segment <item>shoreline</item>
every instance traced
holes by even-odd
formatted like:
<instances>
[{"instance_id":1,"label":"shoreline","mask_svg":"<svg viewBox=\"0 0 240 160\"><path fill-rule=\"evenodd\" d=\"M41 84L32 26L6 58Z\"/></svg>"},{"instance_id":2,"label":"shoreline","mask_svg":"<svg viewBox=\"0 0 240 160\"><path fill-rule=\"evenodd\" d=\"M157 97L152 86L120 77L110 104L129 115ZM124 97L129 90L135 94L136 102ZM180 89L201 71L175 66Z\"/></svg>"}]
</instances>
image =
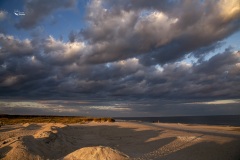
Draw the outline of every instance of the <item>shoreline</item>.
<instances>
[{"instance_id":1,"label":"shoreline","mask_svg":"<svg viewBox=\"0 0 240 160\"><path fill-rule=\"evenodd\" d=\"M212 126L227 127L233 127L240 128L240 126L238 125L227 125L221 124L223 125L219 124L213 124L197 123L184 123L168 122L159 122L161 121L157 122L150 122L135 120L127 120L115 119L115 122L131 122L135 123L134 122L138 123L142 123L157 124L171 124L169 125L174 124L184 125L191 126Z\"/></svg>"},{"instance_id":2,"label":"shoreline","mask_svg":"<svg viewBox=\"0 0 240 160\"><path fill-rule=\"evenodd\" d=\"M209 115L207 116L185 116L159 117L113 117L114 119L119 120L135 121L137 122L139 121L152 123L156 123L160 122L161 123L177 123L193 125L210 125L225 126L229 126L240 127L240 121L239 123L240 115Z\"/></svg>"}]
</instances>

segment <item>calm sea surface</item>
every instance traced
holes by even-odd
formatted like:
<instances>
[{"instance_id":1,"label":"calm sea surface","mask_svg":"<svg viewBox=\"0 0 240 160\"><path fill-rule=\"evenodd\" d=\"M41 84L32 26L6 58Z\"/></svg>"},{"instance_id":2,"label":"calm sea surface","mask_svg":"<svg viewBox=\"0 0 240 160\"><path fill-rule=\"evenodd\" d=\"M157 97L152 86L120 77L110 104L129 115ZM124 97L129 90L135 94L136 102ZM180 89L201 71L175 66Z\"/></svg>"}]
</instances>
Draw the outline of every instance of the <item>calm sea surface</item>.
<instances>
[{"instance_id":1,"label":"calm sea surface","mask_svg":"<svg viewBox=\"0 0 240 160\"><path fill-rule=\"evenodd\" d=\"M200 124L215 125L219 125L236 126L240 126L240 115L223 115L219 116L190 116L172 117L116 117L114 118L118 121L136 121L149 122L153 122L170 123L176 123L195 124Z\"/></svg>"}]
</instances>

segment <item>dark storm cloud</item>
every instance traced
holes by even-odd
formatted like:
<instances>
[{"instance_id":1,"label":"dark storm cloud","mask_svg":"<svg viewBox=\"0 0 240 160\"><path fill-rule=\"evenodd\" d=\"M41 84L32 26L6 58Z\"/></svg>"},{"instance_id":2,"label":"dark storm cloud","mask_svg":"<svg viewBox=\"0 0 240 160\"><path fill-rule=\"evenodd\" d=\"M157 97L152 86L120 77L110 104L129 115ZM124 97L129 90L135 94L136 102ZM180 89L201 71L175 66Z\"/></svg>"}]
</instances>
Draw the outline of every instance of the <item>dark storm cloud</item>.
<instances>
[{"instance_id":1,"label":"dark storm cloud","mask_svg":"<svg viewBox=\"0 0 240 160\"><path fill-rule=\"evenodd\" d=\"M210 52L214 52L215 51L221 47L226 43L223 42L215 42L217 43L213 43L212 45L205 46L200 48L195 51L194 51L190 54L193 55L197 58L199 58L203 57Z\"/></svg>"},{"instance_id":2,"label":"dark storm cloud","mask_svg":"<svg viewBox=\"0 0 240 160\"><path fill-rule=\"evenodd\" d=\"M26 15L22 17L22 18L15 26L20 29L30 29L34 27L42 20L47 16L56 10L60 9L64 9L69 8L74 6L76 2L75 0L50 0L52 1L46 0L28 0L30 1L26 1L24 11Z\"/></svg>"},{"instance_id":3,"label":"dark storm cloud","mask_svg":"<svg viewBox=\"0 0 240 160\"><path fill-rule=\"evenodd\" d=\"M13 36L5 36L4 34L0 34L0 40L1 52L2 54L0 55L5 57L8 56L25 56L33 53L34 51L34 49L32 45L30 40L27 39L23 41L16 39L15 40Z\"/></svg>"},{"instance_id":4,"label":"dark storm cloud","mask_svg":"<svg viewBox=\"0 0 240 160\"><path fill-rule=\"evenodd\" d=\"M237 68L236 69L233 64L236 64L236 67L238 66L239 60L239 52L232 54L230 53L234 52L231 48L230 46L229 48L225 49L225 50L222 54L218 54L214 56L210 59L207 61L201 63L201 65L196 66L194 72L198 73L215 74L220 74L226 71L228 71L228 73L233 72L235 73ZM232 68L233 66L234 68Z\"/></svg>"},{"instance_id":5,"label":"dark storm cloud","mask_svg":"<svg viewBox=\"0 0 240 160\"><path fill-rule=\"evenodd\" d=\"M199 54L198 49L207 47L209 48L219 41L230 35L239 29L240 25L239 20L239 9L235 8L237 4L227 2L223 0L219 1L186 1L163 1L159 2L155 1L151 2L135 1L125 2L127 1L117 1L116 3L111 1L97 1L91 1L88 7L87 19L89 22L89 27L82 31L83 37L91 44L92 48L88 53L89 54L85 60L90 63L101 63L119 60L144 54L144 55L141 59L141 63L148 65L159 63L163 64L168 62L172 62L177 60L190 52L194 52Z\"/></svg>"},{"instance_id":6,"label":"dark storm cloud","mask_svg":"<svg viewBox=\"0 0 240 160\"><path fill-rule=\"evenodd\" d=\"M111 63L92 65L82 64L75 61L76 57L81 57L79 51L84 51L84 45L80 42L65 43L50 37L37 45L33 43L35 40L30 41L24 40L20 41L9 37L13 46L20 44L33 47L35 52L21 56L15 56L15 54L11 54L3 58L0 70L1 78L0 77L1 96L7 96L40 97L56 98L59 97L71 97L74 99L81 97L86 97L90 98L99 97L104 98L109 97L110 99L118 97L133 98L159 98L182 99L202 99L211 98L215 99L228 98L238 98L240 89L237 84L239 81L239 73L240 53L227 48L223 53L215 55L211 58L200 63L193 64L182 61L169 63L162 66L158 65L148 67L141 64L138 58L132 58ZM1 55L7 55L8 51L6 50L8 43L1 43ZM3 35L1 37L8 37Z\"/></svg>"}]
</instances>

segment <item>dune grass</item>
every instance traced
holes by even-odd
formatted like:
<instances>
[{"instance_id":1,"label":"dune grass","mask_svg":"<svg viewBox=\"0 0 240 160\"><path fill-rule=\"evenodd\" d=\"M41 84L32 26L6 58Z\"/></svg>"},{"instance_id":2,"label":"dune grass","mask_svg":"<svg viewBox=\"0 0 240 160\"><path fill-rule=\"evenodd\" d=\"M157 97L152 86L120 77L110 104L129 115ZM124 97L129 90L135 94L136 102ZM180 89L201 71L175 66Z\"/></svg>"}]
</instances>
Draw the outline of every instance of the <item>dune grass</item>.
<instances>
[{"instance_id":1,"label":"dune grass","mask_svg":"<svg viewBox=\"0 0 240 160\"><path fill-rule=\"evenodd\" d=\"M44 116L26 115L0 115L0 125L10 125L22 123L60 123L67 124L78 123L95 122L114 122L116 121L112 118L104 117L99 118L93 117L87 117L69 116Z\"/></svg>"}]
</instances>

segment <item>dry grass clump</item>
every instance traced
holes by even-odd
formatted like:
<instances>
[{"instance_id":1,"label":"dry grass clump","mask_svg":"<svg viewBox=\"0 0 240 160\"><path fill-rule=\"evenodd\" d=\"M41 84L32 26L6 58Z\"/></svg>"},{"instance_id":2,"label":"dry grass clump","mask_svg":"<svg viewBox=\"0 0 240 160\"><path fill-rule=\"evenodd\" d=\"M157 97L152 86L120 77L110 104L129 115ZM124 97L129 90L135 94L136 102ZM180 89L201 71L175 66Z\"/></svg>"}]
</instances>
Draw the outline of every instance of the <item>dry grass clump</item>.
<instances>
[{"instance_id":1,"label":"dry grass clump","mask_svg":"<svg viewBox=\"0 0 240 160\"><path fill-rule=\"evenodd\" d=\"M37 116L19 115L0 115L0 126L5 124L9 125L21 123L60 123L67 124L76 123L80 123L93 122L91 121L98 122L115 122L115 120L111 118L97 118L87 117L69 116Z\"/></svg>"},{"instance_id":2,"label":"dry grass clump","mask_svg":"<svg viewBox=\"0 0 240 160\"><path fill-rule=\"evenodd\" d=\"M104 122L115 122L115 120L111 118L93 118L93 121L96 122L101 122L99 123Z\"/></svg>"}]
</instances>

